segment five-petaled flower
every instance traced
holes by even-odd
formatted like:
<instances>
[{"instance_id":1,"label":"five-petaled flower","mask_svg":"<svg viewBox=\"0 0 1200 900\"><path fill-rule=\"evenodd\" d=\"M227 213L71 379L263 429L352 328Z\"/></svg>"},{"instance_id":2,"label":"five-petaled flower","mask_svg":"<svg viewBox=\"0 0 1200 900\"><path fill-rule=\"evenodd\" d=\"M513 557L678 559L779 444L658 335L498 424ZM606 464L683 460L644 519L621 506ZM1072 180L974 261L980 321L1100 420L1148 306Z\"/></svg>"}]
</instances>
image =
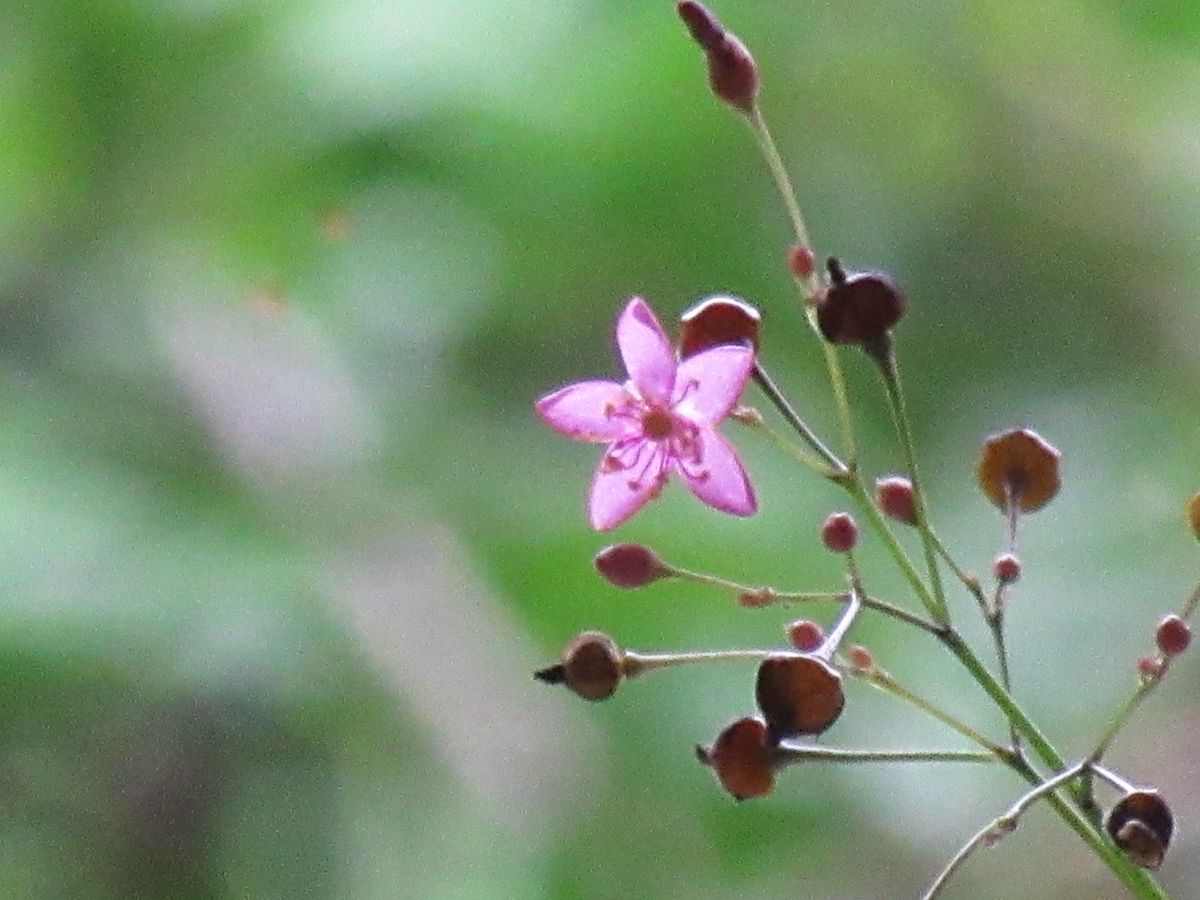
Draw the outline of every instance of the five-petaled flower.
<instances>
[{"instance_id":1,"label":"five-petaled flower","mask_svg":"<svg viewBox=\"0 0 1200 900\"><path fill-rule=\"evenodd\" d=\"M659 493L673 469L700 500L721 511L744 517L757 512L755 493L733 448L715 429L737 403L755 361L751 347L730 345L714 347L678 362L670 341L647 303L635 296L625 308L616 323L616 342L630 379L624 385L613 381L586 381L570 385L540 399L535 408L542 419L559 433L577 440L609 443L591 484L588 506L592 528L603 531L618 527Z\"/></svg>"}]
</instances>

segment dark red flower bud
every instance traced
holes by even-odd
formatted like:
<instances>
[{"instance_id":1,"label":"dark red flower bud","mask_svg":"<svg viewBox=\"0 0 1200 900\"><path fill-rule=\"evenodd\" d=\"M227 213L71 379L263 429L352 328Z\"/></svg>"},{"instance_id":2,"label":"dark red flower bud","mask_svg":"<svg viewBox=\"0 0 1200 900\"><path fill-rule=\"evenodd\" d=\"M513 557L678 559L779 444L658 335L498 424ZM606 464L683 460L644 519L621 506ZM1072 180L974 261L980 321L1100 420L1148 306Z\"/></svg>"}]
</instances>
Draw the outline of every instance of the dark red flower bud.
<instances>
[{"instance_id":1,"label":"dark red flower bud","mask_svg":"<svg viewBox=\"0 0 1200 900\"><path fill-rule=\"evenodd\" d=\"M888 275L879 272L845 273L836 258L829 258L828 265L832 283L817 307L817 320L821 333L828 342L839 344L863 344L883 338L903 315L906 304L903 294Z\"/></svg>"},{"instance_id":2,"label":"dark red flower bud","mask_svg":"<svg viewBox=\"0 0 1200 900\"><path fill-rule=\"evenodd\" d=\"M619 588L632 589L645 586L659 579L670 576L672 572L653 550L643 545L631 543L608 546L594 557L594 564L597 570L607 581Z\"/></svg>"},{"instance_id":3,"label":"dark red flower bud","mask_svg":"<svg viewBox=\"0 0 1200 900\"><path fill-rule=\"evenodd\" d=\"M835 553L844 553L853 549L857 543L858 533L856 522L849 513L832 513L825 521L821 530L821 538L826 548Z\"/></svg>"},{"instance_id":4,"label":"dark red flower bud","mask_svg":"<svg viewBox=\"0 0 1200 900\"><path fill-rule=\"evenodd\" d=\"M1151 870L1159 868L1167 850L1173 833L1173 817L1169 808L1155 790L1134 790L1122 797L1109 813L1105 821L1105 828L1112 839L1135 864Z\"/></svg>"},{"instance_id":5,"label":"dark red flower bud","mask_svg":"<svg viewBox=\"0 0 1200 900\"><path fill-rule=\"evenodd\" d=\"M575 693L585 699L595 701L606 699L614 693L624 675L623 653L611 638L602 632L588 631L580 634L567 645L563 652L561 662L557 665L535 672L535 678L549 684L564 684Z\"/></svg>"},{"instance_id":6,"label":"dark red flower bud","mask_svg":"<svg viewBox=\"0 0 1200 900\"><path fill-rule=\"evenodd\" d=\"M774 787L774 769L772 748L767 742L767 728L759 719L743 718L732 723L723 730L711 748L696 747L698 759L714 769L721 784L737 801L771 794Z\"/></svg>"},{"instance_id":7,"label":"dark red flower bud","mask_svg":"<svg viewBox=\"0 0 1200 900\"><path fill-rule=\"evenodd\" d=\"M756 682L756 700L768 726L770 743L796 736L820 734L829 728L840 715L844 705L841 675L824 661L813 656L794 654L779 654L767 658L760 664Z\"/></svg>"},{"instance_id":8,"label":"dark red flower bud","mask_svg":"<svg viewBox=\"0 0 1200 900\"><path fill-rule=\"evenodd\" d=\"M876 504L885 515L897 521L910 525L916 525L917 521L913 486L910 480L902 476L896 475L878 479L875 486L875 496Z\"/></svg>"},{"instance_id":9,"label":"dark red flower bud","mask_svg":"<svg viewBox=\"0 0 1200 900\"><path fill-rule=\"evenodd\" d=\"M797 244L791 247L788 254L788 266L793 275L802 280L810 277L815 270L815 258L813 252L809 247Z\"/></svg>"},{"instance_id":10,"label":"dark red flower bud","mask_svg":"<svg viewBox=\"0 0 1200 900\"><path fill-rule=\"evenodd\" d=\"M1187 622L1179 616L1172 614L1164 618L1157 627L1155 637L1158 650L1168 657L1180 655L1189 648L1191 637L1191 631Z\"/></svg>"},{"instance_id":11,"label":"dark red flower bud","mask_svg":"<svg viewBox=\"0 0 1200 900\"><path fill-rule=\"evenodd\" d=\"M991 436L984 442L977 472L980 486L992 503L1002 510L1006 510L1009 496L1020 512L1033 512L1045 506L1057 493L1061 484L1059 470L1061 453L1031 429L1014 429Z\"/></svg>"},{"instance_id":12,"label":"dark red flower bud","mask_svg":"<svg viewBox=\"0 0 1200 900\"><path fill-rule=\"evenodd\" d=\"M1015 583L1019 580L1021 573L1021 564L1019 558L1011 553L1006 553L997 557L993 564L993 573L999 584L1010 585Z\"/></svg>"},{"instance_id":13,"label":"dark red flower bud","mask_svg":"<svg viewBox=\"0 0 1200 900\"><path fill-rule=\"evenodd\" d=\"M701 301L685 312L680 318L680 356L686 358L714 346L733 344L747 345L758 351L761 315L755 307L740 298L729 296L714 296Z\"/></svg>"},{"instance_id":14,"label":"dark red flower bud","mask_svg":"<svg viewBox=\"0 0 1200 900\"><path fill-rule=\"evenodd\" d=\"M809 652L814 651L823 643L825 635L823 628L817 623L810 620L802 619L790 623L786 628L789 639L793 647L802 652Z\"/></svg>"},{"instance_id":15,"label":"dark red flower bud","mask_svg":"<svg viewBox=\"0 0 1200 900\"><path fill-rule=\"evenodd\" d=\"M753 112L758 92L759 82L757 66L745 45L734 35L726 30L716 18L703 4L689 0L683 0L677 4L678 13L694 39L705 52L710 86L719 99L746 113Z\"/></svg>"}]
</instances>

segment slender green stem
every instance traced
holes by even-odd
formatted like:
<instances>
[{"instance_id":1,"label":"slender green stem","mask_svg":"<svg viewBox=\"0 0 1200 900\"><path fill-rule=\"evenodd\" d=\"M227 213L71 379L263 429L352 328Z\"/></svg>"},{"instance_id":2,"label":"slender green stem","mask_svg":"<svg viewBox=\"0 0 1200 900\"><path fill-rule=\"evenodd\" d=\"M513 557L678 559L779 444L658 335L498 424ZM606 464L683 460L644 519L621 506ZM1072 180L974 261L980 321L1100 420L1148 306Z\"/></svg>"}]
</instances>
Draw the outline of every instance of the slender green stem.
<instances>
[{"instance_id":1,"label":"slender green stem","mask_svg":"<svg viewBox=\"0 0 1200 900\"><path fill-rule=\"evenodd\" d=\"M761 111L757 107L746 119L769 169L779 195L784 205L798 243L811 251L813 246L788 173ZM836 346L820 339L829 377L834 393L844 450L852 468L857 465L858 450L845 380ZM815 319L814 305L820 293L819 277L815 270L802 279L803 301L808 311L807 317L813 332L820 336Z\"/></svg>"},{"instance_id":2,"label":"slender green stem","mask_svg":"<svg viewBox=\"0 0 1200 900\"><path fill-rule=\"evenodd\" d=\"M987 615L987 602L979 578L966 572L955 559L934 528L930 524L928 531L936 552L945 562L955 576L973 596L985 616Z\"/></svg>"},{"instance_id":3,"label":"slender green stem","mask_svg":"<svg viewBox=\"0 0 1200 900\"><path fill-rule=\"evenodd\" d=\"M827 467L821 460L804 448L790 441L766 423L759 412L751 408L743 407L732 416L742 424L765 436L793 458L822 477L835 481L839 476L838 472Z\"/></svg>"},{"instance_id":4,"label":"slender green stem","mask_svg":"<svg viewBox=\"0 0 1200 900\"><path fill-rule=\"evenodd\" d=\"M900 684L885 671L877 667L873 669L864 671L847 665L846 669L849 673L866 681L874 686L915 706L927 714L991 753L1000 760L1007 761L1011 755L1010 751L990 739L925 698L919 695Z\"/></svg>"},{"instance_id":5,"label":"slender green stem","mask_svg":"<svg viewBox=\"0 0 1200 900\"><path fill-rule=\"evenodd\" d=\"M1133 694L1125 701L1112 718L1089 757L1094 763L1102 759L1111 744L1128 721L1132 715L1163 679L1170 667L1170 657L1159 656L1157 669L1153 674L1143 677ZM1185 602L1180 612L1181 619L1187 620L1193 615L1200 601L1200 584L1191 593Z\"/></svg>"},{"instance_id":6,"label":"slender green stem","mask_svg":"<svg viewBox=\"0 0 1200 900\"><path fill-rule=\"evenodd\" d=\"M874 502L861 478L855 475L855 477L839 481L855 501L877 535L883 542L902 574L908 582L925 608L940 622L932 596L915 567L896 538L889 525Z\"/></svg>"},{"instance_id":7,"label":"slender green stem","mask_svg":"<svg viewBox=\"0 0 1200 900\"><path fill-rule=\"evenodd\" d=\"M761 660L777 651L754 649L706 651L674 653L642 653L630 650L625 650L622 657L623 674L627 677L632 678L649 671L675 666L722 661Z\"/></svg>"},{"instance_id":8,"label":"slender green stem","mask_svg":"<svg viewBox=\"0 0 1200 900\"><path fill-rule=\"evenodd\" d=\"M996 754L988 751L916 750L852 750L793 744L788 742L781 742L774 752L774 760L777 765L783 766L813 761L823 761L843 763L966 762L979 763L997 762Z\"/></svg>"},{"instance_id":9,"label":"slender green stem","mask_svg":"<svg viewBox=\"0 0 1200 900\"><path fill-rule=\"evenodd\" d=\"M836 473L840 474L848 471L848 466L830 450L801 418L760 364L756 363L752 373L754 380L785 419L817 455Z\"/></svg>"},{"instance_id":10,"label":"slender green stem","mask_svg":"<svg viewBox=\"0 0 1200 900\"><path fill-rule=\"evenodd\" d=\"M753 605L761 606L826 601L849 602L847 591L780 591L770 588L756 588L740 584L717 576L671 567L671 576L697 584L720 589L741 596L749 595L762 598ZM941 627L916 614L883 600L863 595L862 602L864 606L937 636L941 634Z\"/></svg>"},{"instance_id":11,"label":"slender green stem","mask_svg":"<svg viewBox=\"0 0 1200 900\"><path fill-rule=\"evenodd\" d=\"M992 846L1016 828L1024 811L1039 799L1055 790L1067 781L1077 777L1087 765L1086 761L1075 765L1038 785L1023 795L1004 813L978 831L956 854L938 875L924 895L922 900L934 900L942 891L953 875L976 849L982 846Z\"/></svg>"},{"instance_id":12,"label":"slender green stem","mask_svg":"<svg viewBox=\"0 0 1200 900\"><path fill-rule=\"evenodd\" d=\"M838 648L856 619L862 607L861 594L856 590L852 590L849 595L847 603L839 618L822 642L820 647L812 654L828 662L832 659Z\"/></svg>"},{"instance_id":13,"label":"slender green stem","mask_svg":"<svg viewBox=\"0 0 1200 900\"><path fill-rule=\"evenodd\" d=\"M945 599L938 565L936 544L931 531L926 500L918 469L911 423L907 411L893 345L888 335L880 352L871 354L878 364L896 429L899 437L913 491L916 526L921 535L933 598L932 612L938 621L949 622L949 614Z\"/></svg>"}]
</instances>

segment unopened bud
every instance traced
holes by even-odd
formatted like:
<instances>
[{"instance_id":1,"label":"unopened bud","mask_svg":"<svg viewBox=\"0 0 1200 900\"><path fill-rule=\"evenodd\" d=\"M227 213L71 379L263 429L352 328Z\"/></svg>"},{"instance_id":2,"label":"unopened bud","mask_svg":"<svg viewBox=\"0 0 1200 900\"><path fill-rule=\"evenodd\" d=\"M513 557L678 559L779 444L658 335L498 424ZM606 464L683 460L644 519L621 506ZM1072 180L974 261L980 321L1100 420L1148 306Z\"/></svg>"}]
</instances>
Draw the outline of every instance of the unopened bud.
<instances>
[{"instance_id":1,"label":"unopened bud","mask_svg":"<svg viewBox=\"0 0 1200 900\"><path fill-rule=\"evenodd\" d=\"M1157 677L1162 673L1163 667L1163 659L1152 656L1141 656L1137 662L1137 668L1138 674L1147 679Z\"/></svg>"},{"instance_id":2,"label":"unopened bud","mask_svg":"<svg viewBox=\"0 0 1200 900\"><path fill-rule=\"evenodd\" d=\"M911 480L904 476L894 475L878 479L875 485L875 496L876 504L883 513L890 518L908 525L917 525L914 490Z\"/></svg>"},{"instance_id":3,"label":"unopened bud","mask_svg":"<svg viewBox=\"0 0 1200 900\"><path fill-rule=\"evenodd\" d=\"M993 564L993 573L999 584L1006 585L1014 584L1019 580L1021 573L1021 564L1019 558L1011 553L1006 553L997 557Z\"/></svg>"},{"instance_id":4,"label":"unopened bud","mask_svg":"<svg viewBox=\"0 0 1200 900\"><path fill-rule=\"evenodd\" d=\"M680 316L680 356L686 358L714 346L725 345L747 345L757 351L759 344L759 330L762 316L755 307L740 298L729 296L714 296L701 301Z\"/></svg>"},{"instance_id":5,"label":"unopened bud","mask_svg":"<svg viewBox=\"0 0 1200 900\"><path fill-rule=\"evenodd\" d=\"M620 649L610 637L602 632L588 631L580 634L567 645L563 652L561 662L557 665L535 672L535 678L549 684L564 684L575 693L585 699L595 701L606 699L614 693L624 674L623 655Z\"/></svg>"},{"instance_id":6,"label":"unopened bud","mask_svg":"<svg viewBox=\"0 0 1200 900\"><path fill-rule=\"evenodd\" d=\"M847 653L847 658L851 666L859 672L871 672L875 667L875 662L872 654L868 649L860 645L854 645Z\"/></svg>"},{"instance_id":7,"label":"unopened bud","mask_svg":"<svg viewBox=\"0 0 1200 900\"><path fill-rule=\"evenodd\" d=\"M857 543L858 529L853 517L847 513L833 513L825 521L821 530L821 538L826 548L835 553L845 553L853 549Z\"/></svg>"},{"instance_id":8,"label":"unopened bud","mask_svg":"<svg viewBox=\"0 0 1200 900\"><path fill-rule=\"evenodd\" d=\"M739 605L748 608L759 608L767 606L774 602L776 598L776 593L771 587L761 587L748 591L743 592L737 597Z\"/></svg>"},{"instance_id":9,"label":"unopened bud","mask_svg":"<svg viewBox=\"0 0 1200 900\"><path fill-rule=\"evenodd\" d=\"M762 721L752 718L743 718L732 723L721 732L711 748L697 746L696 753L701 762L713 768L722 786L738 801L771 794L774 787L774 770L772 749L768 744L766 727Z\"/></svg>"},{"instance_id":10,"label":"unopened bud","mask_svg":"<svg viewBox=\"0 0 1200 900\"><path fill-rule=\"evenodd\" d=\"M823 628L817 623L810 620L802 619L793 622L788 625L786 630L790 641L793 647L802 652L810 652L816 650L822 643L825 637Z\"/></svg>"},{"instance_id":11,"label":"unopened bud","mask_svg":"<svg viewBox=\"0 0 1200 900\"><path fill-rule=\"evenodd\" d=\"M1188 623L1178 615L1173 614L1165 617L1156 629L1155 640L1158 648L1165 656L1172 657L1184 653L1190 645L1191 633Z\"/></svg>"},{"instance_id":12,"label":"unopened bud","mask_svg":"<svg viewBox=\"0 0 1200 900\"><path fill-rule=\"evenodd\" d=\"M808 279L815 270L815 258L812 250L808 246L797 244L790 248L787 259L789 269L796 278L803 280Z\"/></svg>"},{"instance_id":13,"label":"unopened bud","mask_svg":"<svg viewBox=\"0 0 1200 900\"><path fill-rule=\"evenodd\" d=\"M1189 502L1187 511L1189 523L1195 536L1200 540L1200 493L1196 493Z\"/></svg>"},{"instance_id":14,"label":"unopened bud","mask_svg":"<svg viewBox=\"0 0 1200 900\"><path fill-rule=\"evenodd\" d=\"M668 577L673 573L653 550L643 545L632 543L625 543L606 547L595 556L594 564L599 574L616 587L627 589L640 588L662 578Z\"/></svg>"},{"instance_id":15,"label":"unopened bud","mask_svg":"<svg viewBox=\"0 0 1200 900\"><path fill-rule=\"evenodd\" d=\"M678 13L694 39L705 52L710 86L719 99L745 113L754 111L759 85L757 66L745 45L734 35L726 30L716 18L703 4L689 0L683 0L677 4Z\"/></svg>"}]
</instances>

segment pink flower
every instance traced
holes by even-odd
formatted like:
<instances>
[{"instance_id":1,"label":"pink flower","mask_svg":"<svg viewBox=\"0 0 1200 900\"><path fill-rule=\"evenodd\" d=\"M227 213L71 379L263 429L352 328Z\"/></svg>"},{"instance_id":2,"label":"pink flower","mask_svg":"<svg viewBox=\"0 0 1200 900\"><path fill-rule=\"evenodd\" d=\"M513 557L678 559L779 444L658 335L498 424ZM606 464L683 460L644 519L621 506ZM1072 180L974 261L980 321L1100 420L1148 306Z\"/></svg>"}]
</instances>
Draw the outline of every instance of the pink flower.
<instances>
[{"instance_id":1,"label":"pink flower","mask_svg":"<svg viewBox=\"0 0 1200 900\"><path fill-rule=\"evenodd\" d=\"M720 511L747 517L758 510L753 489L733 448L715 429L736 404L754 363L754 350L740 346L717 346L677 362L670 340L646 303L635 296L616 321L616 342L630 379L624 385L611 381L586 381L570 385L539 400L535 406L540 417L559 433L577 440L609 443L592 480L588 503L590 524L597 530L609 530L625 522L660 491L674 469L698 498Z\"/></svg>"}]
</instances>

